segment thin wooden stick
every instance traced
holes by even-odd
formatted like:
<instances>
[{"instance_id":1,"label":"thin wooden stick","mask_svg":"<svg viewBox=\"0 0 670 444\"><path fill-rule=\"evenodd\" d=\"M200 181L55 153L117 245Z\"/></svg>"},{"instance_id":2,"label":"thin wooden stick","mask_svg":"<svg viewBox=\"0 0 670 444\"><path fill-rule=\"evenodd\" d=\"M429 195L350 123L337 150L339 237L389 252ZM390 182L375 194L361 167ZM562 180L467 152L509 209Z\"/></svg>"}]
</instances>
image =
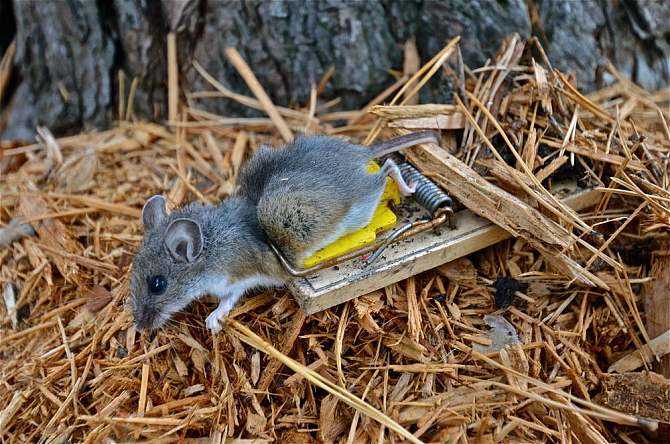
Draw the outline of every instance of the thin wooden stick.
<instances>
[{"instance_id":1,"label":"thin wooden stick","mask_svg":"<svg viewBox=\"0 0 670 444\"><path fill-rule=\"evenodd\" d=\"M176 37L175 32L170 32L167 37L167 54L168 58L167 62L168 66L168 117L171 122L176 122L178 119L178 109L179 89L177 52Z\"/></svg>"},{"instance_id":2,"label":"thin wooden stick","mask_svg":"<svg viewBox=\"0 0 670 444\"><path fill-rule=\"evenodd\" d=\"M294 371L301 373L311 382L334 395L353 408L380 422L406 439L415 444L421 444L422 442L391 418L376 409L364 401L335 384L327 380L317 373L311 370L285 355L281 353L272 346L260 338L247 327L234 320L230 320L228 330L242 341L279 360Z\"/></svg>"},{"instance_id":3,"label":"thin wooden stick","mask_svg":"<svg viewBox=\"0 0 670 444\"><path fill-rule=\"evenodd\" d=\"M226 57L235 67L250 89L263 106L265 111L271 119L277 128L285 142L290 142L293 138L293 134L281 115L278 111L250 68L235 48L229 47L225 50Z\"/></svg>"}]
</instances>

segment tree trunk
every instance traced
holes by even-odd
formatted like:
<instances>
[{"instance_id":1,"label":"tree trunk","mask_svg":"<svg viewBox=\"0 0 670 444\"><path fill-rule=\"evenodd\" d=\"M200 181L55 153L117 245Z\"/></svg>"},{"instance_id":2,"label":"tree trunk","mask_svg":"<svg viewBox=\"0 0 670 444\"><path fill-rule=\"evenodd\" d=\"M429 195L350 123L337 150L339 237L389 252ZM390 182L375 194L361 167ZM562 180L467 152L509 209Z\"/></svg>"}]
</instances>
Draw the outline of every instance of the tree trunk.
<instances>
[{"instance_id":1,"label":"tree trunk","mask_svg":"<svg viewBox=\"0 0 670 444\"><path fill-rule=\"evenodd\" d=\"M653 0L609 0L574 2L559 0L381 0L350 1L340 0L299 1L291 0L173 0L53 1L0 0L0 51L16 36L15 79L8 103L3 105L2 138L33 139L35 125L48 125L57 135L85 128L107 126L117 117L118 71L126 73L125 96L134 77L139 81L133 109L137 117L156 119L166 118L166 35L171 29L177 32L182 92L212 89L193 69L191 61L198 60L206 70L234 91L250 94L244 82L223 56L226 46L236 46L277 105L306 104L311 84L317 82L332 65L337 69L321 98L342 98L340 108L359 108L394 81L389 70L402 68L402 44L414 37L422 60L427 61L453 36L462 35L461 48L466 65L478 67L497 50L502 39L515 32L523 36L538 35L553 65L575 75L583 89L591 90L612 79L599 74L609 59L621 72L647 88L654 89L666 85L670 76L670 4ZM225 99L198 102L197 106L226 115L254 115L252 111ZM448 81L440 77L421 93L423 101L445 101L450 93Z\"/></svg>"}]
</instances>

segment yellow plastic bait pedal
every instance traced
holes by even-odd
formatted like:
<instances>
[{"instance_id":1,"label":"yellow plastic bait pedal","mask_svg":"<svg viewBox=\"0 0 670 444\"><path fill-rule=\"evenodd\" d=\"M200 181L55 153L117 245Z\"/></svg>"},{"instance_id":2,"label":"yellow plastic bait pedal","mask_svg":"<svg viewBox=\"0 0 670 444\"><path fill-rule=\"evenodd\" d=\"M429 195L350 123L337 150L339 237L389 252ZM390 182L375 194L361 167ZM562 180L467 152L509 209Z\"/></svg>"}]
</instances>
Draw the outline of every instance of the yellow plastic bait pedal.
<instances>
[{"instance_id":1,"label":"yellow plastic bait pedal","mask_svg":"<svg viewBox=\"0 0 670 444\"><path fill-rule=\"evenodd\" d=\"M375 242L377 233L387 230L393 227L397 221L397 217L390 208L390 203L399 204L401 196L396 183L391 179L386 177L386 186L376 210L370 223L366 226L356 231L343 236L334 242L320 250L304 261L303 267L309 268L324 262L362 248ZM374 174L380 170L379 164L371 162L368 167L368 172Z\"/></svg>"}]
</instances>

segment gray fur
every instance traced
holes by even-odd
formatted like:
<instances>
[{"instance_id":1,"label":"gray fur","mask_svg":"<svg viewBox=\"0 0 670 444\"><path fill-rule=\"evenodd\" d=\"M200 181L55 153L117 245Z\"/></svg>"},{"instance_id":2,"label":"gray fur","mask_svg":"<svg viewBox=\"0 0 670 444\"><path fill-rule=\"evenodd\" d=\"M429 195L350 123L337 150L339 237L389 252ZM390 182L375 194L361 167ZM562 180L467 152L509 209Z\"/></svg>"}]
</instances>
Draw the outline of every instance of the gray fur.
<instances>
[{"instance_id":1,"label":"gray fur","mask_svg":"<svg viewBox=\"0 0 670 444\"><path fill-rule=\"evenodd\" d=\"M143 241L134 258L131 280L131 304L137 326L141 329L152 329L160 327L175 313L184 308L195 299L201 296L198 291L206 275L227 275L231 282L258 274L285 278L284 273L267 244L265 236L257 221L254 207L248 200L238 197L231 197L214 206L192 203L168 215L157 224L145 232ZM164 245L167 228L173 221L183 218L197 220L201 227L204 245L201 253L192 263L174 260L166 251ZM148 290L148 279L159 274L166 277L169 286L164 294L155 297Z\"/></svg>"},{"instance_id":2,"label":"gray fur","mask_svg":"<svg viewBox=\"0 0 670 444\"><path fill-rule=\"evenodd\" d=\"M374 157L378 158L405 148L412 147L420 144L429 143L434 143L439 145L440 141L439 133L429 130L417 132L411 133L388 140L389 141L380 142L370 147L373 152Z\"/></svg>"},{"instance_id":3,"label":"gray fur","mask_svg":"<svg viewBox=\"0 0 670 444\"><path fill-rule=\"evenodd\" d=\"M374 153L371 149L336 138L323 136L300 137L282 149L262 147L245 166L239 177L239 193L257 205L260 225L291 261L297 264L330 241L331 235L343 226L347 228L342 235L366 225L372 216L386 183L384 174L370 174L365 170ZM347 219L354 219L358 224L354 227L347 223ZM373 207L369 217L358 217L369 212L369 207Z\"/></svg>"},{"instance_id":4,"label":"gray fur","mask_svg":"<svg viewBox=\"0 0 670 444\"><path fill-rule=\"evenodd\" d=\"M388 141L372 149L350 143L334 137L316 136L298 138L280 150L262 146L243 168L238 178L238 194L223 201L217 206L190 204L170 214L166 214L164 197L153 197L148 201L143 212L145 227L144 239L134 259L131 280L131 303L137 327L141 329L153 329L161 326L175 313L203 294L216 289L221 302L213 317L227 313L244 291L251 285L285 282L288 277L268 245L268 237L297 265L316 251L343 235L367 225L373 216L386 184L387 168L373 175L367 172L368 163L375 155L392 151L395 143L398 149L427 141L425 132ZM149 278L162 274L168 281L167 289L163 295L152 295L148 289ZM217 328L211 314L207 322ZM235 289L229 295L225 289Z\"/></svg>"},{"instance_id":5,"label":"gray fur","mask_svg":"<svg viewBox=\"0 0 670 444\"><path fill-rule=\"evenodd\" d=\"M147 200L142 210L142 219L145 229L153 227L155 225L167 215L166 208L166 202L163 196L156 195Z\"/></svg>"}]
</instances>

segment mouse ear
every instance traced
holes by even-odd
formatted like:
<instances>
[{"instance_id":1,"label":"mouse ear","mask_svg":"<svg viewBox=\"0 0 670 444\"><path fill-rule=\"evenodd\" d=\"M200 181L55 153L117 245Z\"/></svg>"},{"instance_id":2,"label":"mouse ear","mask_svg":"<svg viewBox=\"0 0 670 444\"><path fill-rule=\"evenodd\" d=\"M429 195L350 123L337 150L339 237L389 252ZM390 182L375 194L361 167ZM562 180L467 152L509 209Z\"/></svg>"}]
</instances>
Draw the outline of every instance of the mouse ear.
<instances>
[{"instance_id":1,"label":"mouse ear","mask_svg":"<svg viewBox=\"0 0 670 444\"><path fill-rule=\"evenodd\" d=\"M182 218L175 220L168 226L165 237L164 243L167 250L174 259L181 262L192 262L196 260L201 253L203 248L203 239L201 227L198 223L190 219Z\"/></svg>"},{"instance_id":2,"label":"mouse ear","mask_svg":"<svg viewBox=\"0 0 670 444\"><path fill-rule=\"evenodd\" d=\"M142 218L143 224L146 229L150 229L159 223L164 218L167 216L166 205L166 201L164 197L160 195L156 195L148 199L142 210Z\"/></svg>"}]
</instances>

